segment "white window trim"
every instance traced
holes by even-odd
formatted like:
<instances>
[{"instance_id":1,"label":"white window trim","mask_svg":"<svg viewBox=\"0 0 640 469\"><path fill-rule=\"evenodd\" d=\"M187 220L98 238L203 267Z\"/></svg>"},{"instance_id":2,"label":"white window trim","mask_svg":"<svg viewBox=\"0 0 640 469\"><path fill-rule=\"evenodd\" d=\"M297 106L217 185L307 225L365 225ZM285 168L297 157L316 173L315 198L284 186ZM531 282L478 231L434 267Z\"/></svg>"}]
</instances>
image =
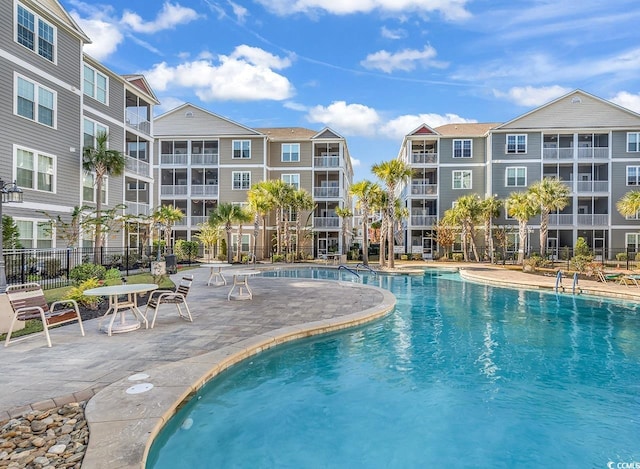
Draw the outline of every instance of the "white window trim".
<instances>
[{"instance_id":1,"label":"white window trim","mask_svg":"<svg viewBox=\"0 0 640 469\"><path fill-rule=\"evenodd\" d=\"M232 140L232 159L251 159L252 155L252 149L251 140L245 139L243 140ZM242 143L244 142L248 142L248 155L250 155L246 158L242 157L243 156L237 157L235 155L235 147L236 143L240 143L240 151L242 155Z\"/></svg>"},{"instance_id":2,"label":"white window trim","mask_svg":"<svg viewBox=\"0 0 640 469\"><path fill-rule=\"evenodd\" d=\"M471 170L455 170L453 171L452 172L452 190L467 190L472 189L473 185L472 181L473 173ZM455 187L456 179L455 175L457 174L455 173L460 173L461 177L460 178L461 183L464 179L463 176L463 173L468 173L469 175L469 187Z\"/></svg>"},{"instance_id":3,"label":"white window trim","mask_svg":"<svg viewBox=\"0 0 640 469\"><path fill-rule=\"evenodd\" d=\"M300 162L300 143L288 143L286 144L281 144L281 162L287 163L291 163ZM290 147L297 146L297 152L298 158L295 160L291 159L287 160L286 161L284 157L285 155L284 149L285 145L289 145ZM292 153L290 150L290 152L286 154L291 158Z\"/></svg>"},{"instance_id":4,"label":"white window trim","mask_svg":"<svg viewBox=\"0 0 640 469\"><path fill-rule=\"evenodd\" d=\"M637 251L640 246L640 234L638 233L625 233L625 249L631 244L635 245ZM630 236L635 238L635 242L630 244L629 240Z\"/></svg>"},{"instance_id":5,"label":"white window trim","mask_svg":"<svg viewBox=\"0 0 640 469\"><path fill-rule=\"evenodd\" d=\"M526 154L528 147L528 138L527 134L507 134L505 138L505 154ZM508 149L509 147L508 141L510 137L514 137L516 142L515 145L515 151L510 152ZM524 137L524 150L519 152L518 148L518 137Z\"/></svg>"},{"instance_id":6,"label":"white window trim","mask_svg":"<svg viewBox=\"0 0 640 469\"><path fill-rule=\"evenodd\" d=\"M94 67L85 63L83 67L83 74L82 78L83 94L90 97L96 101L105 105L109 106L109 77L105 74L101 72ZM85 88L84 69L85 67L91 70L94 74L94 95L89 94ZM105 78L105 100L104 102L98 99L96 95L97 85L97 77L99 74Z\"/></svg>"},{"instance_id":7,"label":"white window trim","mask_svg":"<svg viewBox=\"0 0 640 469\"><path fill-rule=\"evenodd\" d=\"M47 20L46 20L20 2L15 2L13 23L14 33L14 42L20 46L25 48L40 57L47 61L57 65L58 35L58 29L54 24ZM34 16L34 49L29 48L18 41L18 6L19 6L26 10ZM50 60L38 52L39 27L38 22L42 21L52 28L53 32L53 55L52 60Z\"/></svg>"},{"instance_id":8,"label":"white window trim","mask_svg":"<svg viewBox=\"0 0 640 469\"><path fill-rule=\"evenodd\" d=\"M526 187L527 185L527 167L523 166L510 166L505 168L505 187ZM517 172L520 168L524 170L524 183L521 185L517 184L517 178L518 180ZM515 178L516 182L516 184L512 185L508 184L509 177L508 172L509 174L509 170L515 170L516 172Z\"/></svg>"},{"instance_id":9,"label":"white window trim","mask_svg":"<svg viewBox=\"0 0 640 469\"><path fill-rule=\"evenodd\" d=\"M626 186L631 187L640 187L640 165L630 165L625 167L625 182ZM629 168L635 168L636 170L636 184L629 184Z\"/></svg>"},{"instance_id":10,"label":"white window trim","mask_svg":"<svg viewBox=\"0 0 640 469\"><path fill-rule=\"evenodd\" d=\"M251 172L249 171L232 171L232 190L248 190L251 186ZM240 185L242 185L242 174L249 174L249 180L248 187L246 188L241 187L237 188L234 187L235 185L236 174L240 175Z\"/></svg>"},{"instance_id":11,"label":"white window trim","mask_svg":"<svg viewBox=\"0 0 640 469\"><path fill-rule=\"evenodd\" d=\"M15 144L13 146L13 180L17 180L17 154L18 150L26 151L34 154L35 161L34 162L34 174L33 187L29 187L21 186L22 188L44 193L49 194L57 194L57 159L56 155L51 154ZM53 171L52 190L48 191L37 188L38 162L38 156L40 155L53 159Z\"/></svg>"},{"instance_id":12,"label":"white window trim","mask_svg":"<svg viewBox=\"0 0 640 469\"><path fill-rule=\"evenodd\" d=\"M473 140L471 139L454 139L452 145L452 157L455 158L472 158L473 156ZM468 142L466 141L470 142L470 149L469 156L464 156L464 142ZM456 147L456 142L460 142L461 148L460 147L461 152L461 156L456 156L455 145Z\"/></svg>"},{"instance_id":13,"label":"white window trim","mask_svg":"<svg viewBox=\"0 0 640 469\"><path fill-rule=\"evenodd\" d=\"M109 135L109 126L104 123L85 117L83 117L82 130L82 143L84 149L84 136L87 132L86 131L85 122L91 122L94 126L94 132L91 134L93 138L93 143L95 147L95 140L97 131L96 126L103 127L105 132ZM109 146L109 141L107 141L107 149Z\"/></svg>"},{"instance_id":14,"label":"white window trim","mask_svg":"<svg viewBox=\"0 0 640 469\"><path fill-rule=\"evenodd\" d=\"M38 239L38 229L38 224L42 224L49 223L49 221L41 218L17 217L13 217L14 221L18 222L27 222L32 224L32 239L31 237L32 244L32 248L28 249L38 249L37 243ZM56 248L56 237L55 226L51 226L51 248ZM19 239L25 239L20 237Z\"/></svg>"},{"instance_id":15,"label":"white window trim","mask_svg":"<svg viewBox=\"0 0 640 469\"><path fill-rule=\"evenodd\" d=\"M626 141L626 152L629 153L636 153L640 152L640 132L627 132ZM629 139L630 135L635 135L636 137L636 149L634 150L629 150Z\"/></svg>"},{"instance_id":16,"label":"white window trim","mask_svg":"<svg viewBox=\"0 0 640 469\"><path fill-rule=\"evenodd\" d=\"M97 194L96 177L95 172L89 172L83 171L81 178L81 191L82 201L95 204L97 200ZM83 180L85 175L91 175L93 178L93 200L84 200L84 187ZM101 201L104 207L108 205L109 193L108 187L109 185L109 176L104 175L102 182L103 188L105 195L104 200Z\"/></svg>"},{"instance_id":17,"label":"white window trim","mask_svg":"<svg viewBox=\"0 0 640 469\"><path fill-rule=\"evenodd\" d=\"M57 119L58 115L57 106L58 101L57 98L57 91L42 85L36 81L18 73L14 73L14 88L13 92L14 106L14 115L18 117L43 126L50 129L57 129ZM34 85L34 118L32 119L18 113L18 84L20 78ZM41 88L53 94L53 121L51 126L48 125L39 121L38 104L39 94L37 89Z\"/></svg>"},{"instance_id":18,"label":"white window trim","mask_svg":"<svg viewBox=\"0 0 640 469\"><path fill-rule=\"evenodd\" d=\"M286 183L296 188L296 189L300 189L300 174L298 173L287 173L281 175L281 179ZM290 179L292 178L290 177L296 177L297 179L297 184L292 184ZM289 177L289 181L285 180L285 177Z\"/></svg>"}]
</instances>

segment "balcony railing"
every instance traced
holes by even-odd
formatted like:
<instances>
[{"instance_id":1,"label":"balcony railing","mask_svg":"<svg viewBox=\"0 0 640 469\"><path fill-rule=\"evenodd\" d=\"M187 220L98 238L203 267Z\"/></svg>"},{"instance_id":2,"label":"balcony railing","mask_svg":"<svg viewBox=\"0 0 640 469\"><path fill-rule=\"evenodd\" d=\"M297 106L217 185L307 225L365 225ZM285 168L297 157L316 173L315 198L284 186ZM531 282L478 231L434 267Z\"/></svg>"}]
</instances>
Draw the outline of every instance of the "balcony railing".
<instances>
[{"instance_id":1,"label":"balcony railing","mask_svg":"<svg viewBox=\"0 0 640 469\"><path fill-rule=\"evenodd\" d=\"M573 159L574 155L574 148L543 148L543 159L547 159L556 160L560 159L561 160Z\"/></svg>"},{"instance_id":2,"label":"balcony railing","mask_svg":"<svg viewBox=\"0 0 640 469\"><path fill-rule=\"evenodd\" d=\"M141 203L125 201L124 204L126 205L125 212L126 215L137 216L148 216L150 213L150 205L146 203Z\"/></svg>"},{"instance_id":3,"label":"balcony railing","mask_svg":"<svg viewBox=\"0 0 640 469\"><path fill-rule=\"evenodd\" d=\"M127 110L126 115L126 125L148 135L151 135L151 126L150 122L144 117L135 112Z\"/></svg>"},{"instance_id":4,"label":"balcony railing","mask_svg":"<svg viewBox=\"0 0 640 469\"><path fill-rule=\"evenodd\" d=\"M181 185L161 185L161 195L165 196L174 195L187 195L188 191L188 186L185 184Z\"/></svg>"},{"instance_id":5,"label":"balcony railing","mask_svg":"<svg viewBox=\"0 0 640 469\"><path fill-rule=\"evenodd\" d=\"M607 214L579 214L577 220L579 225L600 226L604 226L608 225L609 218Z\"/></svg>"},{"instance_id":6,"label":"balcony railing","mask_svg":"<svg viewBox=\"0 0 640 469\"><path fill-rule=\"evenodd\" d=\"M549 214L549 225L555 225L553 226L564 225L573 225L573 214Z\"/></svg>"},{"instance_id":7,"label":"balcony railing","mask_svg":"<svg viewBox=\"0 0 640 469\"><path fill-rule=\"evenodd\" d=\"M216 152L215 154L191 154L191 161L192 165L217 165L219 161L219 156Z\"/></svg>"},{"instance_id":8,"label":"balcony railing","mask_svg":"<svg viewBox=\"0 0 640 469\"><path fill-rule=\"evenodd\" d=\"M191 219L191 225L194 226L201 224L204 224L208 222L209 218L208 216L193 216L192 214Z\"/></svg>"},{"instance_id":9,"label":"balcony railing","mask_svg":"<svg viewBox=\"0 0 640 469\"><path fill-rule=\"evenodd\" d=\"M332 168L336 168L340 167L340 158L339 154L328 154L326 155L318 156L314 157L314 165L317 169L318 167L325 168L329 167Z\"/></svg>"},{"instance_id":10,"label":"balcony railing","mask_svg":"<svg viewBox=\"0 0 640 469\"><path fill-rule=\"evenodd\" d=\"M340 217L314 217L314 228L339 228L340 224Z\"/></svg>"},{"instance_id":11,"label":"balcony railing","mask_svg":"<svg viewBox=\"0 0 640 469\"><path fill-rule=\"evenodd\" d=\"M411 183L411 195L437 195L437 184L415 183Z\"/></svg>"},{"instance_id":12,"label":"balcony railing","mask_svg":"<svg viewBox=\"0 0 640 469\"><path fill-rule=\"evenodd\" d=\"M125 169L130 172L146 177L151 177L150 167L149 163L130 156L126 156L125 163Z\"/></svg>"},{"instance_id":13,"label":"balcony railing","mask_svg":"<svg viewBox=\"0 0 640 469\"><path fill-rule=\"evenodd\" d=\"M218 195L219 185L215 184L209 184L205 185L191 185L191 196L210 196L217 197Z\"/></svg>"},{"instance_id":14,"label":"balcony railing","mask_svg":"<svg viewBox=\"0 0 640 469\"><path fill-rule=\"evenodd\" d=\"M604 159L608 158L609 154L609 147L578 147L578 158L583 159Z\"/></svg>"},{"instance_id":15,"label":"balcony railing","mask_svg":"<svg viewBox=\"0 0 640 469\"><path fill-rule=\"evenodd\" d=\"M161 154L161 164L166 165L187 165L188 155L186 154Z\"/></svg>"},{"instance_id":16,"label":"balcony railing","mask_svg":"<svg viewBox=\"0 0 640 469\"><path fill-rule=\"evenodd\" d=\"M340 198L340 187L321 187L319 188L314 188L314 197L319 198Z\"/></svg>"},{"instance_id":17,"label":"balcony railing","mask_svg":"<svg viewBox=\"0 0 640 469\"><path fill-rule=\"evenodd\" d=\"M579 147L577 150L577 157L580 159L607 159L609 155L609 147ZM565 160L574 158L574 148L543 148L543 158L554 160L554 159Z\"/></svg>"},{"instance_id":18,"label":"balcony railing","mask_svg":"<svg viewBox=\"0 0 640 469\"><path fill-rule=\"evenodd\" d=\"M609 181L577 181L577 188L578 192L608 192L609 188Z\"/></svg>"},{"instance_id":19,"label":"balcony railing","mask_svg":"<svg viewBox=\"0 0 640 469\"><path fill-rule=\"evenodd\" d=\"M437 215L411 215L411 225L415 227L416 226L432 226L437 223Z\"/></svg>"},{"instance_id":20,"label":"balcony railing","mask_svg":"<svg viewBox=\"0 0 640 469\"><path fill-rule=\"evenodd\" d=\"M411 160L412 164L433 164L437 163L438 153L434 152L417 151L413 151Z\"/></svg>"}]
</instances>

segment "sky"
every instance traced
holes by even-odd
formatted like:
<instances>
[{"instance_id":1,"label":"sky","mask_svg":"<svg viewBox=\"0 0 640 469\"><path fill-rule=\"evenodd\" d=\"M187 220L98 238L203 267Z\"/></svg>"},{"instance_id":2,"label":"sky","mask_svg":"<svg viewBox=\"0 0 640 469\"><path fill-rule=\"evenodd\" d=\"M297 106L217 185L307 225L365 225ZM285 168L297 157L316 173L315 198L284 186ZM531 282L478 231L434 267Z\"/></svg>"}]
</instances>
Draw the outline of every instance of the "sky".
<instances>
[{"instance_id":1,"label":"sky","mask_svg":"<svg viewBox=\"0 0 640 469\"><path fill-rule=\"evenodd\" d=\"M303 127L319 131L328 127L346 138L354 166L354 180L373 179L371 165L397 157L404 136L425 123L432 127L455 122L506 122L577 88L640 113L640 3L636 0L314 0L119 0L102 1L59 0L93 41L84 50L118 74L144 73L161 103L156 110L157 115L189 102L248 127Z\"/></svg>"}]
</instances>

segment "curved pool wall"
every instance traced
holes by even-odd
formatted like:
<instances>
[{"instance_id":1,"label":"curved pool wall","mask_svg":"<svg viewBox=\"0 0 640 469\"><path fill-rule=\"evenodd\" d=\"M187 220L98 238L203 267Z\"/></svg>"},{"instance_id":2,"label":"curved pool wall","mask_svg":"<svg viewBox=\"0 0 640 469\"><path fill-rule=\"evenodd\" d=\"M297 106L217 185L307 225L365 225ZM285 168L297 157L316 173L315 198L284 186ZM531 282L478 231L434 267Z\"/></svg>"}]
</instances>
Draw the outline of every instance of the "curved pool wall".
<instances>
[{"instance_id":1,"label":"curved pool wall","mask_svg":"<svg viewBox=\"0 0 640 469\"><path fill-rule=\"evenodd\" d=\"M474 467L606 467L607 463L640 461L640 323L637 304L521 290L511 290L460 281L457 275L427 272L424 276L364 276L364 281L390 288L397 296L396 311L373 325L298 342L268 351L227 370L209 384L170 421L158 438L149 457L149 467L344 467L354 464L364 467L433 467L443 465ZM207 431L203 446L198 446L198 436ZM288 276L314 275L304 270Z\"/></svg>"}]
</instances>

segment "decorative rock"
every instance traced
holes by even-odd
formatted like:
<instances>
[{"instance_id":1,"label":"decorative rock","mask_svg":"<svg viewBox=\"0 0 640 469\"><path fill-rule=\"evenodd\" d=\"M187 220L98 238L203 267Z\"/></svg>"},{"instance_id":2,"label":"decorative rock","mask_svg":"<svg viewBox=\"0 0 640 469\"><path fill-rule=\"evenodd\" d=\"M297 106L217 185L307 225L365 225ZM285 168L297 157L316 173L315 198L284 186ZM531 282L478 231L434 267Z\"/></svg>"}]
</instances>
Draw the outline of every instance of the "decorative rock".
<instances>
[{"instance_id":1,"label":"decorative rock","mask_svg":"<svg viewBox=\"0 0 640 469\"><path fill-rule=\"evenodd\" d=\"M49 459L43 456L42 456L34 459L34 463L42 466L46 466L50 463Z\"/></svg>"},{"instance_id":2,"label":"decorative rock","mask_svg":"<svg viewBox=\"0 0 640 469\"><path fill-rule=\"evenodd\" d=\"M34 433L41 433L47 430L48 424L43 420L35 420L31 422L31 425L30 430Z\"/></svg>"},{"instance_id":3,"label":"decorative rock","mask_svg":"<svg viewBox=\"0 0 640 469\"><path fill-rule=\"evenodd\" d=\"M60 431L63 435L70 434L74 429L73 425L64 424L60 429Z\"/></svg>"},{"instance_id":4,"label":"decorative rock","mask_svg":"<svg viewBox=\"0 0 640 469\"><path fill-rule=\"evenodd\" d=\"M66 449L66 445L62 444L57 444L49 448L48 452L54 454L63 454Z\"/></svg>"},{"instance_id":5,"label":"decorative rock","mask_svg":"<svg viewBox=\"0 0 640 469\"><path fill-rule=\"evenodd\" d=\"M45 445L45 439L41 437L36 437L31 440L32 445L38 448L39 448Z\"/></svg>"}]
</instances>

